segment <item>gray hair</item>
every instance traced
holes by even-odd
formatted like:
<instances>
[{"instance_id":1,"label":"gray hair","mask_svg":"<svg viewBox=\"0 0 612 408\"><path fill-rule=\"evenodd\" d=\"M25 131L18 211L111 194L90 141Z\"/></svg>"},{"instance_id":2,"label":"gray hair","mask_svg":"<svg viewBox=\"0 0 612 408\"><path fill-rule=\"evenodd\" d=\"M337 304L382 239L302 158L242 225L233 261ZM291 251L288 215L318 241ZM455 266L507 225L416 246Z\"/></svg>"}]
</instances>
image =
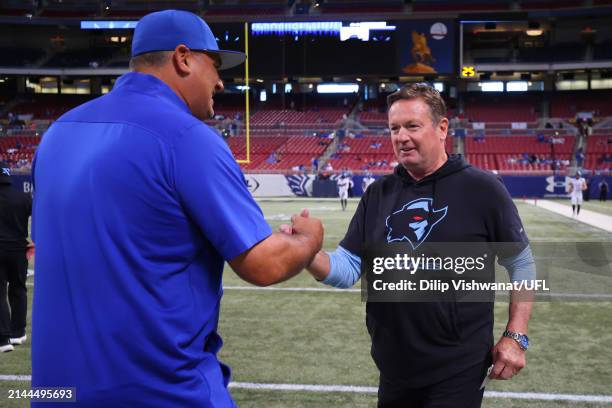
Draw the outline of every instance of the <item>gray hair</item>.
<instances>
[{"instance_id":1,"label":"gray hair","mask_svg":"<svg viewBox=\"0 0 612 408\"><path fill-rule=\"evenodd\" d=\"M412 84L406 85L401 88L387 97L387 105L389 109L396 102L400 100L410 100L419 98L428 105L433 123L438 124L442 118L446 116L447 111L445 103L439 92L434 88L427 84L423 83L414 83Z\"/></svg>"}]
</instances>

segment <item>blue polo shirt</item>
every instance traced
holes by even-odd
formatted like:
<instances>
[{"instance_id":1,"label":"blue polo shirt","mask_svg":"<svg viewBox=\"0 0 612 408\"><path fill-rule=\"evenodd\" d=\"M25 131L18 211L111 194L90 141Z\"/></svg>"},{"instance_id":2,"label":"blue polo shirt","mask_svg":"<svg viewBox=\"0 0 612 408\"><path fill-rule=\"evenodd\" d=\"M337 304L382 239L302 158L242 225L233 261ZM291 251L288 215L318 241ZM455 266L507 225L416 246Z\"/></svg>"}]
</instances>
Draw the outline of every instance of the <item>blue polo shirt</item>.
<instances>
[{"instance_id":1,"label":"blue polo shirt","mask_svg":"<svg viewBox=\"0 0 612 408\"><path fill-rule=\"evenodd\" d=\"M163 82L148 74L130 73L120 77L111 93L78 107L62 116L45 134L37 152L33 175L36 190L33 213L33 234L37 248L32 331L32 387L76 387L77 407L234 407L227 388L230 372L216 357L223 342L217 333L224 261L236 257L270 235L271 230L247 188L241 171L223 139L191 114L185 103Z\"/></svg>"}]
</instances>

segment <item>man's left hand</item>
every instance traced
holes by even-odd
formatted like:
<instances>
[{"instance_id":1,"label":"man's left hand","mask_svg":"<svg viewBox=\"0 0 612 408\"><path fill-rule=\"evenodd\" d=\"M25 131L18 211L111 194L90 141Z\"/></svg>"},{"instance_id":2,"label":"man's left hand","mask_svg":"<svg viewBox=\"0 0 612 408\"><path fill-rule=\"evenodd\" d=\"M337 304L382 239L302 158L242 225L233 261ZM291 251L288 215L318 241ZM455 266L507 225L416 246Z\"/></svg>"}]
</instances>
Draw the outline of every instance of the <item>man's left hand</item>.
<instances>
[{"instance_id":1,"label":"man's left hand","mask_svg":"<svg viewBox=\"0 0 612 408\"><path fill-rule=\"evenodd\" d=\"M33 243L29 243L27 246L26 253L26 258L27 260L31 260L34 256L35 252L35 246Z\"/></svg>"},{"instance_id":2,"label":"man's left hand","mask_svg":"<svg viewBox=\"0 0 612 408\"><path fill-rule=\"evenodd\" d=\"M494 366L490 375L490 379L506 380L511 378L515 375L519 373L522 368L526 365L525 351L521 349L518 343L513 339L506 337L502 337L492 350L492 357Z\"/></svg>"}]
</instances>

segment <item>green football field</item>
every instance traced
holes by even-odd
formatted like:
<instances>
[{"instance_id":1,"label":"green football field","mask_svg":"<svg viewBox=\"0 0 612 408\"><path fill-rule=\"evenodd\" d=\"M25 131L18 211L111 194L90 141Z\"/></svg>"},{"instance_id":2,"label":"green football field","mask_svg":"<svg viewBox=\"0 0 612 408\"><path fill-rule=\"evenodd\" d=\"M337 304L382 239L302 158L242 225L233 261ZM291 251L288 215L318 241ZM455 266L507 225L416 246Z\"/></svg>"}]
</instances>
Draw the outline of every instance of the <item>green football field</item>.
<instances>
[{"instance_id":1,"label":"green football field","mask_svg":"<svg viewBox=\"0 0 612 408\"><path fill-rule=\"evenodd\" d=\"M365 308L358 291L314 291L308 289L325 288L306 273L272 288L256 289L239 278L227 267L224 277L225 290L219 328L225 344L219 357L233 367L233 381L237 383L231 392L240 407L374 407L377 398L368 387L377 386L377 371L369 355L369 339L365 326ZM593 407L612 406L612 296L607 301L563 300L535 303L529 333L532 345L527 353L527 367L511 381L492 381L486 390L498 393L486 395L483 407ZM516 202L531 242L611 242L612 234L540 208ZM334 200L261 200L262 208L272 227L276 227L304 208L309 208L313 217L322 218L325 228L325 249L334 249L343 236L358 201L350 201L347 212L340 211L340 203ZM9 389L23 389L29 386L28 381L9 381L7 375L30 375L30 352L29 343L13 352L0 355L0 407L20 407L29 406L26 402L7 399ZM564 266L555 278L581 281L587 289L600 293L612 294L612 276L604 273L598 276L584 272L570 263ZM495 336L502 334L507 316L507 305L501 297L495 308ZM588 209L610 215L612 206L598 203ZM357 386L351 392L327 391L324 386ZM281 384L295 385L294 390L282 390ZM558 287L569 290L568 286L558 281ZM57 350L67 354L71 350Z\"/></svg>"}]
</instances>

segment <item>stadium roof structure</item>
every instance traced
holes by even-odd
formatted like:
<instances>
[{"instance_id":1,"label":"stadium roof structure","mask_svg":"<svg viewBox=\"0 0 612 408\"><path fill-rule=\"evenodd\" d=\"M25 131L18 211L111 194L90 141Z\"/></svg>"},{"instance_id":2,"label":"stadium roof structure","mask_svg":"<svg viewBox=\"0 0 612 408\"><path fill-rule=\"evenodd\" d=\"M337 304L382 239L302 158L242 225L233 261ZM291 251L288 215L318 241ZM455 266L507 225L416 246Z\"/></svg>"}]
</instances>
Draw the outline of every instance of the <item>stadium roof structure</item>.
<instances>
[{"instance_id":1,"label":"stadium roof structure","mask_svg":"<svg viewBox=\"0 0 612 408\"><path fill-rule=\"evenodd\" d=\"M582 0L521 0L515 1L493 0L379 0L256 0L252 1L240 0L147 0L4 0L0 6L0 19L5 22L10 20L44 24L50 19L63 19L68 23L74 19L92 18L101 19L137 19L149 12L172 8L192 11L203 16L209 21L229 22L234 21L257 21L262 19L291 20L299 21L303 19L330 19L338 16L357 17L407 19L413 18L442 17L468 19L494 14L504 18L514 17L519 18L558 17L594 14L598 16L612 13L612 0L595 0L587 2Z\"/></svg>"}]
</instances>

